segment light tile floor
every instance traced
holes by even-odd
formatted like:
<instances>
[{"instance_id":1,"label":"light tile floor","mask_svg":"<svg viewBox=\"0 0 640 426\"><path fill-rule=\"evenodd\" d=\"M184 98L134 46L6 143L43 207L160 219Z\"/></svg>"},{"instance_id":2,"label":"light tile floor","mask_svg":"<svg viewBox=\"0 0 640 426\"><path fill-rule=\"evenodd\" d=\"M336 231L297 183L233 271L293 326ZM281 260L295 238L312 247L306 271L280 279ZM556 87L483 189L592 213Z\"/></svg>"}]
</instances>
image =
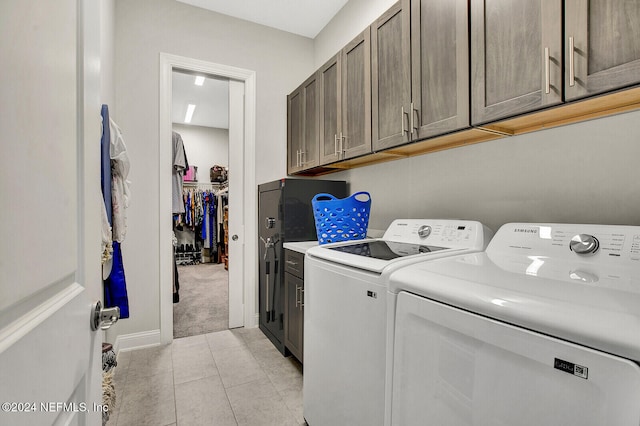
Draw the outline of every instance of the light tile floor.
<instances>
[{"instance_id":1,"label":"light tile floor","mask_svg":"<svg viewBox=\"0 0 640 426\"><path fill-rule=\"evenodd\" d=\"M207 334L176 339L169 345L119 353L114 376L117 402L107 426L148 425L154 426L241 425L272 426L305 425L302 410L302 366L292 357L284 358L258 328L228 330Z\"/></svg>"}]
</instances>

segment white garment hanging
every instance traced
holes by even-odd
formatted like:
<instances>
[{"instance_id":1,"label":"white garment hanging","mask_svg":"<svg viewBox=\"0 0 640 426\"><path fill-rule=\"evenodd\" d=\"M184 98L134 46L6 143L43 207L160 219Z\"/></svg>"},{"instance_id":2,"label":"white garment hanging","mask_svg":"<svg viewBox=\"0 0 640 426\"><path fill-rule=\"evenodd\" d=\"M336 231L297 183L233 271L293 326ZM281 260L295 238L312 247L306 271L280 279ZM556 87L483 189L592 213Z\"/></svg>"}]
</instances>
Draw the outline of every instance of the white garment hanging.
<instances>
[{"instance_id":1,"label":"white garment hanging","mask_svg":"<svg viewBox=\"0 0 640 426\"><path fill-rule=\"evenodd\" d=\"M130 189L131 182L127 180L130 169L130 163L125 144L123 139L121 130L111 118L110 121L110 152L112 175L112 226L113 240L121 243L125 239L127 228L127 222L126 209L128 208L131 194Z\"/></svg>"}]
</instances>

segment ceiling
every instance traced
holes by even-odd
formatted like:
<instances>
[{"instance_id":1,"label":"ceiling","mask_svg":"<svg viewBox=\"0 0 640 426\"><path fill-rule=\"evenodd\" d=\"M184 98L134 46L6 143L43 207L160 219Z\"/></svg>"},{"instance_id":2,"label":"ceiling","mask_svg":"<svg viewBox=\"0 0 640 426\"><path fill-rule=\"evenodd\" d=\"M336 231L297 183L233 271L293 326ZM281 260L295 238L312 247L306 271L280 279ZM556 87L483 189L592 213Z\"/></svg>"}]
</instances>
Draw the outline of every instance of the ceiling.
<instances>
[{"instance_id":1,"label":"ceiling","mask_svg":"<svg viewBox=\"0 0 640 426\"><path fill-rule=\"evenodd\" d=\"M174 71L172 77L172 119L173 123L184 124L188 104L196 105L190 125L228 129L229 115L228 101L229 97L229 84L228 80L221 80L206 77L202 86L195 85L195 80L196 74L190 73L183 73Z\"/></svg>"},{"instance_id":2,"label":"ceiling","mask_svg":"<svg viewBox=\"0 0 640 426\"><path fill-rule=\"evenodd\" d=\"M314 38L349 0L176 0L181 2L213 11L222 14L264 25L310 38Z\"/></svg>"}]
</instances>

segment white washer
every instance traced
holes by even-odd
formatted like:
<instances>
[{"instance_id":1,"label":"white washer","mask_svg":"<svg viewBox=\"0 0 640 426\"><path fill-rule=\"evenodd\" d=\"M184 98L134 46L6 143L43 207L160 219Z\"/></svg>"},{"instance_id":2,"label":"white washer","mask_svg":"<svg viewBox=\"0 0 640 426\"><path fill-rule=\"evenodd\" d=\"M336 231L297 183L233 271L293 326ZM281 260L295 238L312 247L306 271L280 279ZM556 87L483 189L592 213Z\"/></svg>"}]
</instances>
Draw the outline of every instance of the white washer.
<instances>
[{"instance_id":1,"label":"white washer","mask_svg":"<svg viewBox=\"0 0 640 426\"><path fill-rule=\"evenodd\" d=\"M308 250L305 257L304 302L304 365L303 386L304 416L310 426L365 425L382 425L384 418L387 277L393 270L419 260L440 258L484 249L493 233L478 222L459 220L411 220L394 220L381 239L370 239L318 246Z\"/></svg>"},{"instance_id":2,"label":"white washer","mask_svg":"<svg viewBox=\"0 0 640 426\"><path fill-rule=\"evenodd\" d=\"M388 299L389 307L387 406L386 425L517 425L636 426L640 424L640 240L640 227L554 224L520 224L505 224L496 234L485 252L414 264L395 272L390 278Z\"/></svg>"}]
</instances>

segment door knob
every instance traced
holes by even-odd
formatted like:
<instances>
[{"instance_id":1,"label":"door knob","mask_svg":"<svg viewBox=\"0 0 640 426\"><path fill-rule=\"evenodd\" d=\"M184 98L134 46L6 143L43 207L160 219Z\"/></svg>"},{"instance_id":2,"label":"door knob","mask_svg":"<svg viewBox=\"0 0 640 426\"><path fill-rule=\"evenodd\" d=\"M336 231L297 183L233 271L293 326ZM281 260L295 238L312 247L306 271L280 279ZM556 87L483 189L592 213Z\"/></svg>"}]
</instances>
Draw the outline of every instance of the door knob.
<instances>
[{"instance_id":1,"label":"door knob","mask_svg":"<svg viewBox=\"0 0 640 426\"><path fill-rule=\"evenodd\" d=\"M237 241L238 240L238 236L239 235L235 234L231 237L233 241Z\"/></svg>"},{"instance_id":2,"label":"door knob","mask_svg":"<svg viewBox=\"0 0 640 426\"><path fill-rule=\"evenodd\" d=\"M117 307L106 308L102 309L102 304L99 300L92 306L91 319L91 329L95 332L98 328L104 331L108 329L119 320L120 316L120 308L116 306Z\"/></svg>"}]
</instances>

